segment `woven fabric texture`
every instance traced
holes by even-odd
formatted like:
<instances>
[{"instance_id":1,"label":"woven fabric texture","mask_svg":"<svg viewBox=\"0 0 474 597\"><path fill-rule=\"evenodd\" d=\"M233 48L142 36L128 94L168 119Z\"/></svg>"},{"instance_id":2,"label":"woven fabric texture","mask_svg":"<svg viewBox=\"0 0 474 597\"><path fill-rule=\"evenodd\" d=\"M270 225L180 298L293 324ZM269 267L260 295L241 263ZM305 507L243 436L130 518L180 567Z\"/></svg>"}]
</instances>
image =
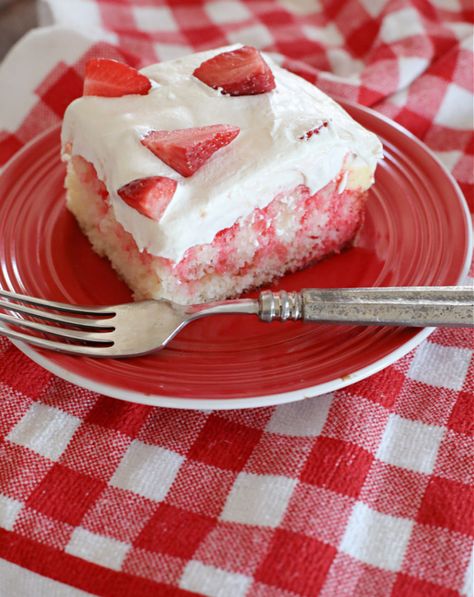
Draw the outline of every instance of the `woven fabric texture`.
<instances>
[{"instance_id":1,"label":"woven fabric texture","mask_svg":"<svg viewBox=\"0 0 474 597\"><path fill-rule=\"evenodd\" d=\"M472 594L474 407L474 338L471 330L438 330L413 352L369 379L328 395L279 407L221 412L180 411L121 402L78 388L39 368L5 339L0 339L0 558L17 565L6 589L12 596L32 570L56 585L57 594L137 595L205 595L218 597L449 596ZM0 66L0 165L38 133L59 122L68 103L81 94L84 62L93 55L106 55L139 66L230 43L243 42L272 53L284 65L333 95L366 104L399 122L427 144L452 172L473 209L473 89L472 4L467 0L248 0L168 0L45 0L38 5L42 26L21 41ZM56 594L46 583L43 594Z\"/></svg>"}]
</instances>

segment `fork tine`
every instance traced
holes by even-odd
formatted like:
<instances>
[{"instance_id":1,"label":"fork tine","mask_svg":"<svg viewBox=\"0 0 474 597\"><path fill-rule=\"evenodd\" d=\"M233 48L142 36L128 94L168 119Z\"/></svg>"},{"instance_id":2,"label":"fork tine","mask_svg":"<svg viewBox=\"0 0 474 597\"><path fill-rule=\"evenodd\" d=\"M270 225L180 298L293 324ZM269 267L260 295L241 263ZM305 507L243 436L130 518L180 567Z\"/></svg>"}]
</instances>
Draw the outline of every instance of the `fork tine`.
<instances>
[{"instance_id":1,"label":"fork tine","mask_svg":"<svg viewBox=\"0 0 474 597\"><path fill-rule=\"evenodd\" d=\"M11 303L4 301L0 301L0 308L10 311L30 315L38 318L56 322L65 325L69 325L90 328L112 328L114 327L112 323L113 319L89 319L77 317L70 317L49 312L34 308L30 308L24 305Z\"/></svg>"},{"instance_id":2,"label":"fork tine","mask_svg":"<svg viewBox=\"0 0 474 597\"><path fill-rule=\"evenodd\" d=\"M110 315L114 315L114 310L113 306L99 306L101 307L72 305L64 303L46 300L0 289L0 296L8 300L13 300L28 304L41 306L61 311L72 313L95 315L97 314Z\"/></svg>"},{"instance_id":3,"label":"fork tine","mask_svg":"<svg viewBox=\"0 0 474 597\"><path fill-rule=\"evenodd\" d=\"M19 327L24 327L36 331L66 338L84 341L97 342L108 342L112 341L108 337L108 332L93 332L81 331L42 324L38 322L22 319L0 313L0 322L4 322Z\"/></svg>"},{"instance_id":4,"label":"fork tine","mask_svg":"<svg viewBox=\"0 0 474 597\"><path fill-rule=\"evenodd\" d=\"M56 351L63 352L85 356L92 356L96 357L101 356L105 357L110 356L110 347L90 346L84 346L64 343L35 337L0 326L0 334L14 340L25 342L39 347Z\"/></svg>"}]
</instances>

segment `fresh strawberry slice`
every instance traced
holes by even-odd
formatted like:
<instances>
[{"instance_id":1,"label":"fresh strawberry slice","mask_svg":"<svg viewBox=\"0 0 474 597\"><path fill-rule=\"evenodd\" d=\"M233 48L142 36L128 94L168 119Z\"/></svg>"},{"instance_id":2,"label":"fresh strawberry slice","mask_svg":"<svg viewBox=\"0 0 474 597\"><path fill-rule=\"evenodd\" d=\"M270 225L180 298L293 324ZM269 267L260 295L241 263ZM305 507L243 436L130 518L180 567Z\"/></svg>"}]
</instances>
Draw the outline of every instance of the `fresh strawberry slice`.
<instances>
[{"instance_id":1,"label":"fresh strawberry slice","mask_svg":"<svg viewBox=\"0 0 474 597\"><path fill-rule=\"evenodd\" d=\"M118 97L131 94L135 94L146 95L151 87L150 80L132 67L114 60L98 58L88 60L85 69L85 76L83 96L91 96Z\"/></svg>"},{"instance_id":2,"label":"fresh strawberry slice","mask_svg":"<svg viewBox=\"0 0 474 597\"><path fill-rule=\"evenodd\" d=\"M202 127L164 131L152 131L140 141L160 159L185 177L191 176L218 150L233 141L240 131L239 127L228 125L213 125Z\"/></svg>"},{"instance_id":3,"label":"fresh strawberry slice","mask_svg":"<svg viewBox=\"0 0 474 597\"><path fill-rule=\"evenodd\" d=\"M119 196L129 205L143 215L155 221L159 221L172 198L175 192L177 185L176 181L166 177L157 176L133 180L127 184L121 187L118 191Z\"/></svg>"},{"instance_id":4,"label":"fresh strawberry slice","mask_svg":"<svg viewBox=\"0 0 474 597\"><path fill-rule=\"evenodd\" d=\"M264 60L259 51L250 46L244 46L239 49L222 53L202 63L193 73L195 77L214 89L222 89L223 93L235 96L261 94L272 90L276 87L274 77L270 68Z\"/></svg>"}]
</instances>

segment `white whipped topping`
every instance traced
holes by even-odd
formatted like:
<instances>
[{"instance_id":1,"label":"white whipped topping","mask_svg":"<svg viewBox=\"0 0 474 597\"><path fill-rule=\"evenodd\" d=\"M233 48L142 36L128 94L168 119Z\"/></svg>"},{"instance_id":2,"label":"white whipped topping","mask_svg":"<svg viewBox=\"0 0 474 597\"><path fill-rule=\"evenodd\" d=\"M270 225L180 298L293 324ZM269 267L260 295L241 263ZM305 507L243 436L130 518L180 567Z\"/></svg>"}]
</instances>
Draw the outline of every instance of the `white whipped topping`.
<instances>
[{"instance_id":1,"label":"white whipped topping","mask_svg":"<svg viewBox=\"0 0 474 597\"><path fill-rule=\"evenodd\" d=\"M207 86L192 75L194 69L204 61L222 52L242 47L238 44L150 66L140 71L152 81L153 87L147 96L129 95L117 98L81 97L68 106L64 119L62 134L63 146L72 143L72 154L78 154L93 163L99 175L108 188L115 217L134 238L140 250L146 249L152 254L179 261L189 247L211 242L218 231L231 226L241 217L267 205L277 193L305 183L313 194L339 175L345 156L368 169L370 185L377 162L382 156L382 147L377 137L359 125L336 103L310 83L278 66L265 55L275 77L276 88L271 92L253 96L227 96ZM228 123L240 127L239 136L227 146L219 150L191 177L185 178L158 158L139 142L150 130L169 130ZM149 176L166 176L179 181L176 191L159 223L147 218L123 202L116 192L121 186L135 179ZM326 120L330 124L308 139L298 138L320 125Z\"/></svg>"}]
</instances>

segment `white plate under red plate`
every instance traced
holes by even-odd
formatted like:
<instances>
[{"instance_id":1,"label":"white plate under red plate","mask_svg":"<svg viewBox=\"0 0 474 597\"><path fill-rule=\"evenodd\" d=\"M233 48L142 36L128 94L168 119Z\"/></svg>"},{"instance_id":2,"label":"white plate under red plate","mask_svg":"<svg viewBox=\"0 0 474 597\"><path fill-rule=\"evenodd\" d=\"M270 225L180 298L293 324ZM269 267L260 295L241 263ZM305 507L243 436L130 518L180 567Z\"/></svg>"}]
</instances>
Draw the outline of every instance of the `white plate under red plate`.
<instances>
[{"instance_id":1,"label":"white plate under red plate","mask_svg":"<svg viewBox=\"0 0 474 597\"><path fill-rule=\"evenodd\" d=\"M376 373L408 352L432 331L406 328L338 326L295 322L266 324L252 316L218 316L197 321L184 330L160 353L123 360L97 360L44 351L17 342L18 347L41 366L74 383L110 396L157 406L208 409L255 407L292 401L337 389ZM471 257L470 219L462 194L451 176L423 144L398 125L361 106L345 105L351 116L380 137L384 145L385 158L376 171L376 184L371 188L366 219L353 248L296 274L286 276L273 287L291 290L313 287L334 287L455 285L465 273ZM59 128L53 128L31 142L10 161L0 177L0 288L69 303L98 305L130 302L131 294L106 261L95 255L65 206L63 184L65 170L59 156Z\"/></svg>"}]
</instances>

